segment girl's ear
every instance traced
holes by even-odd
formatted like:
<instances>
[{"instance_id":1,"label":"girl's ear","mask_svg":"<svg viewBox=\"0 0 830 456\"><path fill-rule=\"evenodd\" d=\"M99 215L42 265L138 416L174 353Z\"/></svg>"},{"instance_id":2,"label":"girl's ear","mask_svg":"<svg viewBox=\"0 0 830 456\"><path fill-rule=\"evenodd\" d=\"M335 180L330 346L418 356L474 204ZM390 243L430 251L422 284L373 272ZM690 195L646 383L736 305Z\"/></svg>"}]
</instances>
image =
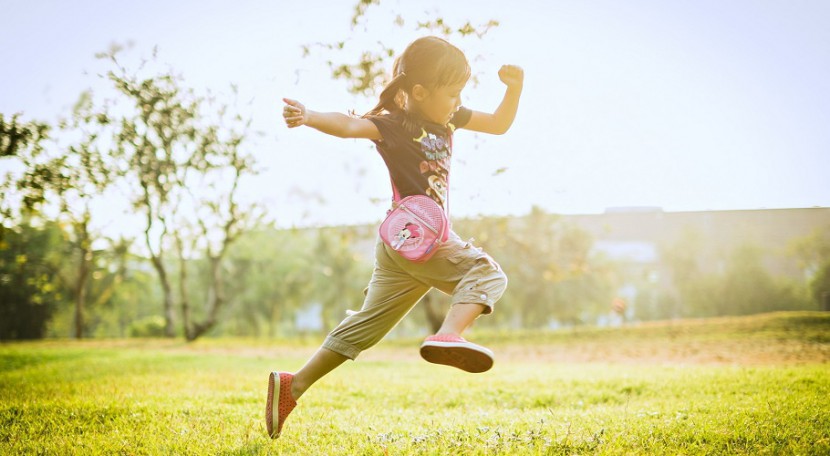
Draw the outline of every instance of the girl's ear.
<instances>
[{"instance_id":1,"label":"girl's ear","mask_svg":"<svg viewBox=\"0 0 830 456\"><path fill-rule=\"evenodd\" d=\"M429 94L428 90L420 84L416 84L411 88L411 93L414 100L420 102L424 100Z\"/></svg>"}]
</instances>

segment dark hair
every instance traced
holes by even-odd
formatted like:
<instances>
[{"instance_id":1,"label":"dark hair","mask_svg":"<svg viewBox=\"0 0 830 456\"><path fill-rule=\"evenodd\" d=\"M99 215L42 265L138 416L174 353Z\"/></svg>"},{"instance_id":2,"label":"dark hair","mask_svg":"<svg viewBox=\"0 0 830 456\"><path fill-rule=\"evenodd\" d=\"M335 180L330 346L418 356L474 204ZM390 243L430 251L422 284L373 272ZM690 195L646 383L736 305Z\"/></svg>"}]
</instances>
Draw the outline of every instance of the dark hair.
<instances>
[{"instance_id":1,"label":"dark hair","mask_svg":"<svg viewBox=\"0 0 830 456\"><path fill-rule=\"evenodd\" d=\"M429 89L446 86L458 83L465 83L471 75L471 70L468 62L462 51L444 39L432 36L426 36L413 41L395 61L392 72L393 78L384 88L380 95L378 104L364 116L379 115L385 111L391 113L404 110L406 97L415 85L419 84Z\"/></svg>"}]
</instances>

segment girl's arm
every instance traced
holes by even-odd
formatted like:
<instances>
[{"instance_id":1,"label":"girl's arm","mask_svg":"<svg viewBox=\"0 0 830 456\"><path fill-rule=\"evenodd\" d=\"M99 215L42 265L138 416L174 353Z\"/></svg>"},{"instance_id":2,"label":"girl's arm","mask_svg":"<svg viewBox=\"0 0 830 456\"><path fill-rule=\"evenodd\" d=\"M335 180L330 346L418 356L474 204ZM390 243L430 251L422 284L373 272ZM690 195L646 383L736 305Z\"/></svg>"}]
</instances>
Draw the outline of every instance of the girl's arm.
<instances>
[{"instance_id":1,"label":"girl's arm","mask_svg":"<svg viewBox=\"0 0 830 456\"><path fill-rule=\"evenodd\" d=\"M502 102L492 114L476 111L472 111L471 120L462 128L479 132L499 135L506 133L512 124L516 114L523 85L523 69L517 66L503 65L499 71L499 78L507 87Z\"/></svg>"},{"instance_id":2,"label":"girl's arm","mask_svg":"<svg viewBox=\"0 0 830 456\"><path fill-rule=\"evenodd\" d=\"M353 138L382 139L381 134L373 122L367 119L351 117L342 113L330 112L318 112L309 110L302 104L295 100L283 98L284 103L283 116L288 127L295 128L304 125L314 128L324 133L343 138Z\"/></svg>"}]
</instances>

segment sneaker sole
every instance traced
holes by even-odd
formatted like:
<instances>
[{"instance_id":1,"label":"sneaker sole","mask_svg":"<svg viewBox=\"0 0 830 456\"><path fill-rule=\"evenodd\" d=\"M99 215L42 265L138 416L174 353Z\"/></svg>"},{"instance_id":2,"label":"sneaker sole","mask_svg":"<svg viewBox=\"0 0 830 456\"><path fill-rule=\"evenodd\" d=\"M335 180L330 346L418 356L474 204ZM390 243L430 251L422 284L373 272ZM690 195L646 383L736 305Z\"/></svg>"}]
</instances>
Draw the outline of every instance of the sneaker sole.
<instances>
[{"instance_id":1,"label":"sneaker sole","mask_svg":"<svg viewBox=\"0 0 830 456\"><path fill-rule=\"evenodd\" d=\"M279 430L274 427L279 425L279 409L278 404L280 389L280 378L278 372L273 372L269 374L268 393L265 415L267 431L271 438L276 438L280 435ZM277 406L275 409L274 405L276 401Z\"/></svg>"},{"instance_id":2,"label":"sneaker sole","mask_svg":"<svg viewBox=\"0 0 830 456\"><path fill-rule=\"evenodd\" d=\"M493 354L488 348L469 343L463 343L432 341L427 341L422 344L420 351L422 358L431 363L452 366L471 373L481 373L490 369L494 365Z\"/></svg>"}]
</instances>

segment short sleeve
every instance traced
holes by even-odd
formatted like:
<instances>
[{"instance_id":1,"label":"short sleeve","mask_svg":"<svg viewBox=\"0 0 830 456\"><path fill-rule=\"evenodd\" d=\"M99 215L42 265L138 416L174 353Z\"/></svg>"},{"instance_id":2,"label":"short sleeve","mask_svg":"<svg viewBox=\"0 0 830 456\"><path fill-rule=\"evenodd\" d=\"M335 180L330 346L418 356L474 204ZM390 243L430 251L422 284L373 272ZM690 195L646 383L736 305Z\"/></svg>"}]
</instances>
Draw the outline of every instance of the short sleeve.
<instances>
[{"instance_id":1,"label":"short sleeve","mask_svg":"<svg viewBox=\"0 0 830 456\"><path fill-rule=\"evenodd\" d=\"M462 128L467 125L470 119L472 114L471 110L463 106L458 109L449 122L455 129Z\"/></svg>"},{"instance_id":2,"label":"short sleeve","mask_svg":"<svg viewBox=\"0 0 830 456\"><path fill-rule=\"evenodd\" d=\"M392 115L386 114L387 115L375 116L369 116L368 119L373 122L380 133L382 138L381 140L374 140L375 144L379 146L383 143L383 147L388 150L391 148L395 148L401 135L401 125L400 120L393 118Z\"/></svg>"}]
</instances>

